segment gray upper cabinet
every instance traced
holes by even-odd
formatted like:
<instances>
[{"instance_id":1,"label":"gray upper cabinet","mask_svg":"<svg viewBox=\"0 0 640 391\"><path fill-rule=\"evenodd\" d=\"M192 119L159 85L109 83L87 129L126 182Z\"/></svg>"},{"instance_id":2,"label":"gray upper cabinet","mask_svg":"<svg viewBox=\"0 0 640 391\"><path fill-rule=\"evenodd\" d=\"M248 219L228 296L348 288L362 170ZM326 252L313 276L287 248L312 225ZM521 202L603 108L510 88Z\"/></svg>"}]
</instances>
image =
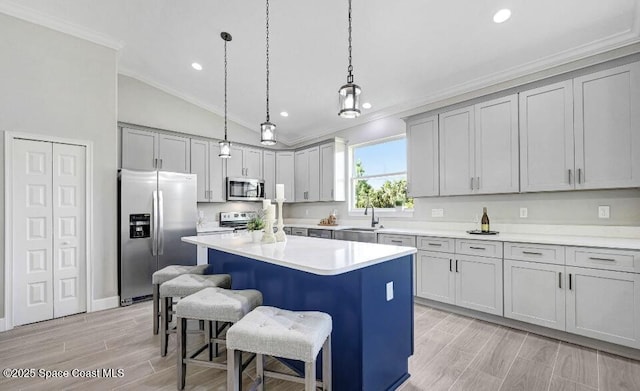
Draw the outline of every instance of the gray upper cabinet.
<instances>
[{"instance_id":1,"label":"gray upper cabinet","mask_svg":"<svg viewBox=\"0 0 640 391\"><path fill-rule=\"evenodd\" d=\"M438 120L438 116L432 116L427 118L407 122L407 187L408 195L412 197L437 196L439 193L439 181Z\"/></svg>"},{"instance_id":2,"label":"gray upper cabinet","mask_svg":"<svg viewBox=\"0 0 640 391\"><path fill-rule=\"evenodd\" d=\"M239 177L244 177L244 171L243 161L244 151L242 147L232 144L230 149L230 153L231 157L227 159L226 166L226 176L234 178Z\"/></svg>"},{"instance_id":3,"label":"gray upper cabinet","mask_svg":"<svg viewBox=\"0 0 640 391\"><path fill-rule=\"evenodd\" d=\"M265 199L275 199L276 195L275 193L276 177L276 156L274 151L265 150L263 153L263 178L265 182Z\"/></svg>"},{"instance_id":4,"label":"gray upper cabinet","mask_svg":"<svg viewBox=\"0 0 640 391\"><path fill-rule=\"evenodd\" d=\"M346 189L345 170L345 162L346 156L345 145L342 140L337 140L327 144L320 145L319 149L320 165L320 172L319 197L320 201L344 201Z\"/></svg>"},{"instance_id":5,"label":"gray upper cabinet","mask_svg":"<svg viewBox=\"0 0 640 391\"><path fill-rule=\"evenodd\" d=\"M252 178L258 178L263 179L263 151L258 149L248 148L244 148L244 158L245 176Z\"/></svg>"},{"instance_id":6,"label":"gray upper cabinet","mask_svg":"<svg viewBox=\"0 0 640 391\"><path fill-rule=\"evenodd\" d=\"M574 79L575 120L574 124L575 134L576 189L591 189L636 187L640 185L640 102L640 64L638 62L579 77Z\"/></svg>"},{"instance_id":7,"label":"gray upper cabinet","mask_svg":"<svg viewBox=\"0 0 640 391\"><path fill-rule=\"evenodd\" d=\"M126 128L122 128L122 168L138 170L150 170L159 169L166 171L186 173L190 173L190 140L189 138L143 130Z\"/></svg>"},{"instance_id":8,"label":"gray upper cabinet","mask_svg":"<svg viewBox=\"0 0 640 391\"><path fill-rule=\"evenodd\" d=\"M240 146L232 145L231 150L231 157L227 161L227 177L243 177L259 179L263 179L262 164L262 150Z\"/></svg>"},{"instance_id":9,"label":"gray upper cabinet","mask_svg":"<svg viewBox=\"0 0 640 391\"><path fill-rule=\"evenodd\" d=\"M224 160L218 157L218 143L215 141L211 141L195 139L191 139L191 173L197 175L197 202L225 202L226 199L224 177Z\"/></svg>"},{"instance_id":10,"label":"gray upper cabinet","mask_svg":"<svg viewBox=\"0 0 640 391\"><path fill-rule=\"evenodd\" d=\"M296 202L312 202L319 201L320 189L320 163L319 148L318 146L295 152L295 162L294 166L295 176L295 196Z\"/></svg>"},{"instance_id":11,"label":"gray upper cabinet","mask_svg":"<svg viewBox=\"0 0 640 391\"><path fill-rule=\"evenodd\" d=\"M521 191L526 192L563 190L569 190L574 188L575 178L574 155L573 104L572 79L519 93L520 153Z\"/></svg>"},{"instance_id":12,"label":"gray upper cabinet","mask_svg":"<svg viewBox=\"0 0 640 391\"><path fill-rule=\"evenodd\" d=\"M276 151L276 176L275 181L279 184L284 184L286 202L295 202L294 191L294 178L295 174L294 165L295 158L294 156L295 152L291 151Z\"/></svg>"},{"instance_id":13,"label":"gray upper cabinet","mask_svg":"<svg viewBox=\"0 0 640 391\"><path fill-rule=\"evenodd\" d=\"M475 188L473 184L475 174L474 169L475 151L474 144L475 140L474 127L474 107L470 106L445 113L439 115L440 165L440 195L451 195L472 194Z\"/></svg>"}]
</instances>

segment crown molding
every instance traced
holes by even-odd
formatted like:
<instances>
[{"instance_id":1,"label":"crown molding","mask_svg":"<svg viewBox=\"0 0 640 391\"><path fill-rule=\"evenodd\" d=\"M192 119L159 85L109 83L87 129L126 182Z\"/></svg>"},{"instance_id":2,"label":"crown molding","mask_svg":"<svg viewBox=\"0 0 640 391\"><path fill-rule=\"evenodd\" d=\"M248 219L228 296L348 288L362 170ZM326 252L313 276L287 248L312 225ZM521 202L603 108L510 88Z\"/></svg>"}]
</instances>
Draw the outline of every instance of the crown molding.
<instances>
[{"instance_id":1,"label":"crown molding","mask_svg":"<svg viewBox=\"0 0 640 391\"><path fill-rule=\"evenodd\" d=\"M124 43L117 40L112 37L106 35L69 22L57 17L51 16L19 4L5 1L0 4L0 12L10 16L36 24L47 28L73 36L114 50L119 51L124 47Z\"/></svg>"}]
</instances>

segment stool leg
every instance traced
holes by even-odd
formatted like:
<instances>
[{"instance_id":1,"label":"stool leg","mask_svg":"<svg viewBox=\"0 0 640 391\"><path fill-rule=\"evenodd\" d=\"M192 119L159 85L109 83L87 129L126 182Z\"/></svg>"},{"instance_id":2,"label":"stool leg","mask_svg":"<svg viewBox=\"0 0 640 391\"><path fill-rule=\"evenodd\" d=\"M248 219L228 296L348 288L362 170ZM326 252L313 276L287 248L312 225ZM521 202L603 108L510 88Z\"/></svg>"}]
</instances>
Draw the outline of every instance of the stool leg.
<instances>
[{"instance_id":1,"label":"stool leg","mask_svg":"<svg viewBox=\"0 0 640 391\"><path fill-rule=\"evenodd\" d=\"M316 359L311 362L305 362L305 391L316 391Z\"/></svg>"},{"instance_id":2,"label":"stool leg","mask_svg":"<svg viewBox=\"0 0 640 391\"><path fill-rule=\"evenodd\" d=\"M159 308L159 284L154 284L153 287L153 334L157 336L159 329L159 315L160 317Z\"/></svg>"},{"instance_id":3,"label":"stool leg","mask_svg":"<svg viewBox=\"0 0 640 391\"><path fill-rule=\"evenodd\" d=\"M167 297L165 298L161 298L162 305L161 312L161 355L162 357L166 356L167 352L168 336L168 322L169 324L168 315L168 311L169 301L173 298Z\"/></svg>"},{"instance_id":4,"label":"stool leg","mask_svg":"<svg viewBox=\"0 0 640 391\"><path fill-rule=\"evenodd\" d=\"M177 358L177 384L178 390L183 390L185 386L186 374L186 365L184 361L186 357L187 335L186 330L187 320L184 318L177 317L177 350L176 354Z\"/></svg>"},{"instance_id":5,"label":"stool leg","mask_svg":"<svg viewBox=\"0 0 640 391\"><path fill-rule=\"evenodd\" d=\"M219 327L218 321L215 321L214 326L215 324L215 332L214 334L216 339L219 338L219 331L218 327ZM219 345L217 341L215 344L215 357L218 357L219 355Z\"/></svg>"},{"instance_id":6,"label":"stool leg","mask_svg":"<svg viewBox=\"0 0 640 391\"><path fill-rule=\"evenodd\" d=\"M329 335L325 341L322 350L322 373L323 391L331 391L332 387L332 372L331 349L331 335Z\"/></svg>"},{"instance_id":7,"label":"stool leg","mask_svg":"<svg viewBox=\"0 0 640 391\"><path fill-rule=\"evenodd\" d=\"M264 373L264 356L261 354L256 354L256 380L260 382L257 384L256 391L263 391L264 389L265 380Z\"/></svg>"},{"instance_id":8,"label":"stool leg","mask_svg":"<svg viewBox=\"0 0 640 391\"><path fill-rule=\"evenodd\" d=\"M227 391L240 391L240 385L238 382L238 373L241 377L241 360L240 351L235 350L227 348Z\"/></svg>"},{"instance_id":9,"label":"stool leg","mask_svg":"<svg viewBox=\"0 0 640 391\"><path fill-rule=\"evenodd\" d=\"M213 331L212 329L213 325L213 321L205 321L205 340L208 346L208 353L209 361L212 361L214 357L213 345L215 344L211 342L211 341L213 337ZM217 357L217 350L216 353L215 357ZM216 346L217 348L217 343Z\"/></svg>"}]
</instances>

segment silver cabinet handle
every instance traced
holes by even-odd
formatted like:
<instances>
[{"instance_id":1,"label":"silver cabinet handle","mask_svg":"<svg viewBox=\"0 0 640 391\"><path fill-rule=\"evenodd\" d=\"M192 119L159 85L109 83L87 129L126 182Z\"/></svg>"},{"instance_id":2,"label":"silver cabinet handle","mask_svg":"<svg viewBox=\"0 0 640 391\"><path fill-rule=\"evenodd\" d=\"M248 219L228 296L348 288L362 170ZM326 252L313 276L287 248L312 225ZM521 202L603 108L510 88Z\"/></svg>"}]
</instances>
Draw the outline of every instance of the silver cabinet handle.
<instances>
[{"instance_id":1,"label":"silver cabinet handle","mask_svg":"<svg viewBox=\"0 0 640 391\"><path fill-rule=\"evenodd\" d=\"M401 243L403 243L402 240L389 240L393 243L403 244Z\"/></svg>"},{"instance_id":2,"label":"silver cabinet handle","mask_svg":"<svg viewBox=\"0 0 640 391\"><path fill-rule=\"evenodd\" d=\"M539 252L533 252L527 251L523 251L523 254L532 255L537 255L542 256L543 254Z\"/></svg>"},{"instance_id":3,"label":"silver cabinet handle","mask_svg":"<svg viewBox=\"0 0 640 391\"><path fill-rule=\"evenodd\" d=\"M615 262L616 262L616 260L611 258L607 258L593 257L589 257L590 260L600 261Z\"/></svg>"},{"instance_id":4,"label":"silver cabinet handle","mask_svg":"<svg viewBox=\"0 0 640 391\"><path fill-rule=\"evenodd\" d=\"M475 178L471 177L470 182L470 189L473 190L474 190L474 179Z\"/></svg>"},{"instance_id":5,"label":"silver cabinet handle","mask_svg":"<svg viewBox=\"0 0 640 391\"><path fill-rule=\"evenodd\" d=\"M428 243L429 246L433 246L440 247L443 245L439 243Z\"/></svg>"},{"instance_id":6,"label":"silver cabinet handle","mask_svg":"<svg viewBox=\"0 0 640 391\"><path fill-rule=\"evenodd\" d=\"M158 195L158 255L163 255L164 239L164 228L163 205L163 192L159 190Z\"/></svg>"},{"instance_id":7,"label":"silver cabinet handle","mask_svg":"<svg viewBox=\"0 0 640 391\"><path fill-rule=\"evenodd\" d=\"M157 212L158 208L158 202L157 191L153 191L152 196L152 208L151 231L151 235L152 243L151 245L152 255L157 255L157 228L158 224L157 220L158 216Z\"/></svg>"},{"instance_id":8,"label":"silver cabinet handle","mask_svg":"<svg viewBox=\"0 0 640 391\"><path fill-rule=\"evenodd\" d=\"M560 272L558 273L559 277L559 288L562 289L562 272Z\"/></svg>"},{"instance_id":9,"label":"silver cabinet handle","mask_svg":"<svg viewBox=\"0 0 640 391\"><path fill-rule=\"evenodd\" d=\"M450 265L449 263L450 268L450 272L454 271L452 269L452 259L450 259Z\"/></svg>"},{"instance_id":10,"label":"silver cabinet handle","mask_svg":"<svg viewBox=\"0 0 640 391\"><path fill-rule=\"evenodd\" d=\"M480 177L478 177L480 176L476 177L476 189L479 190L480 190Z\"/></svg>"},{"instance_id":11,"label":"silver cabinet handle","mask_svg":"<svg viewBox=\"0 0 640 391\"><path fill-rule=\"evenodd\" d=\"M485 248L479 247L475 247L471 246L468 248L476 250L483 250L483 251L487 249Z\"/></svg>"},{"instance_id":12,"label":"silver cabinet handle","mask_svg":"<svg viewBox=\"0 0 640 391\"><path fill-rule=\"evenodd\" d=\"M583 180L582 182L582 169L580 168L578 168L577 171L578 176L577 181L578 184L582 184Z\"/></svg>"},{"instance_id":13,"label":"silver cabinet handle","mask_svg":"<svg viewBox=\"0 0 640 391\"><path fill-rule=\"evenodd\" d=\"M457 273L459 272L458 265L458 261L456 258L455 265L455 272Z\"/></svg>"},{"instance_id":14,"label":"silver cabinet handle","mask_svg":"<svg viewBox=\"0 0 640 391\"><path fill-rule=\"evenodd\" d=\"M571 186L572 182L572 170L570 169L568 169L568 182Z\"/></svg>"}]
</instances>

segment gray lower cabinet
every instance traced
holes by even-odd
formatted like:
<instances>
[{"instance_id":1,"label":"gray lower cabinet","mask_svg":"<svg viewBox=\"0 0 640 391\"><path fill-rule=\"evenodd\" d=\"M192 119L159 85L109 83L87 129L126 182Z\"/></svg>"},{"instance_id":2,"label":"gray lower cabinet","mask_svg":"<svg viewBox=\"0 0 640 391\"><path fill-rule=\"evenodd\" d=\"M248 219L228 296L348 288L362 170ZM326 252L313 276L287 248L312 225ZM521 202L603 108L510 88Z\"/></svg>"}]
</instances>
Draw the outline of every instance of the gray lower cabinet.
<instances>
[{"instance_id":1,"label":"gray lower cabinet","mask_svg":"<svg viewBox=\"0 0 640 391\"><path fill-rule=\"evenodd\" d=\"M332 230L322 229L308 229L307 232L307 236L328 239L332 239L333 237L332 233L333 231Z\"/></svg>"},{"instance_id":2,"label":"gray lower cabinet","mask_svg":"<svg viewBox=\"0 0 640 391\"><path fill-rule=\"evenodd\" d=\"M455 274L453 270L453 254L424 251L418 251L416 261L416 296L446 303L451 304L455 304Z\"/></svg>"},{"instance_id":3,"label":"gray lower cabinet","mask_svg":"<svg viewBox=\"0 0 640 391\"><path fill-rule=\"evenodd\" d=\"M503 315L503 280L502 259L476 256L460 255L456 254L454 269L455 275L455 279L456 297L455 304L459 306L468 308L497 315Z\"/></svg>"},{"instance_id":4,"label":"gray lower cabinet","mask_svg":"<svg viewBox=\"0 0 640 391\"><path fill-rule=\"evenodd\" d=\"M291 227L291 231L290 234L294 236L308 236L308 232L307 228L303 228Z\"/></svg>"}]
</instances>

